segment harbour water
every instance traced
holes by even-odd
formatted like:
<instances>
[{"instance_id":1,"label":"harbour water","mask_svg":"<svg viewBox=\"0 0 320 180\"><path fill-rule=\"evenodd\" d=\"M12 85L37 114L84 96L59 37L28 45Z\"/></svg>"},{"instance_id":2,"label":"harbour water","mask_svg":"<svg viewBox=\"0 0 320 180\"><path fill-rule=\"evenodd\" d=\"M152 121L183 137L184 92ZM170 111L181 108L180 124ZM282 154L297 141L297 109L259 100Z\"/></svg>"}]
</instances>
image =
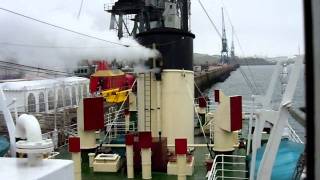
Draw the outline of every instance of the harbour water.
<instances>
[{"instance_id":1,"label":"harbour water","mask_svg":"<svg viewBox=\"0 0 320 180\"><path fill-rule=\"evenodd\" d=\"M231 73L230 77L223 82L222 83L218 83L214 85L208 90L209 95L212 94L214 89L219 89L223 91L227 95L241 95L245 101L250 101L252 93L243 76L239 68L237 70ZM272 76L273 71L275 67L274 65L266 65L262 66L240 66L241 69L253 83L254 79L254 82L257 87L259 94L265 94ZM305 88L304 71L304 67L301 73L300 77L295 93L293 101L293 107L296 108L305 107ZM305 128L298 124L294 119L290 117L289 122L298 135L302 141L305 141ZM272 103L275 109L278 107L281 100L281 84L279 79L276 86L274 94L273 93ZM292 65L291 64L288 69L290 74L290 69Z\"/></svg>"}]
</instances>

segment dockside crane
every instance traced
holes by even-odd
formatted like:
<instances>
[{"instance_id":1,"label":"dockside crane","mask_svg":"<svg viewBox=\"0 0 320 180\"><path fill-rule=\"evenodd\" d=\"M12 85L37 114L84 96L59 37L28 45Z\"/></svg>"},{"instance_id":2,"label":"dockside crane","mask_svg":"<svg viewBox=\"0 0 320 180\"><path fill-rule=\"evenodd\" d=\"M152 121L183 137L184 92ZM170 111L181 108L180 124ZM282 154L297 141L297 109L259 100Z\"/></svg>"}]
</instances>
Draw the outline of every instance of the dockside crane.
<instances>
[{"instance_id":1,"label":"dockside crane","mask_svg":"<svg viewBox=\"0 0 320 180\"><path fill-rule=\"evenodd\" d=\"M220 64L229 64L228 47L227 42L226 31L224 17L224 12L222 7L222 38L221 36L222 42L222 48L221 53Z\"/></svg>"},{"instance_id":2,"label":"dockside crane","mask_svg":"<svg viewBox=\"0 0 320 180\"><path fill-rule=\"evenodd\" d=\"M234 39L234 30L232 26L232 39L231 44L230 57L233 62L235 61L235 54Z\"/></svg>"}]
</instances>

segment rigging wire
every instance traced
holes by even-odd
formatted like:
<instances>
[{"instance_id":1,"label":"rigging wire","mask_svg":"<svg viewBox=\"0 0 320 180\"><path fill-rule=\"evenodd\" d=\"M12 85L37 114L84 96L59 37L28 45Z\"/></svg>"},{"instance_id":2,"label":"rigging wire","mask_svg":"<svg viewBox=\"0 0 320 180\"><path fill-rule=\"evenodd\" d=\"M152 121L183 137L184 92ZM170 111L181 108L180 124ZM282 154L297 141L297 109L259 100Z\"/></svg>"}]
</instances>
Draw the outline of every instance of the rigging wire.
<instances>
[{"instance_id":1,"label":"rigging wire","mask_svg":"<svg viewBox=\"0 0 320 180\"><path fill-rule=\"evenodd\" d=\"M214 159L213 153L209 145L210 141L211 141L209 137L209 140L208 140L203 128L203 123L202 125L201 119L197 111L197 110L191 90L190 91L191 87L187 84L189 83L186 83L186 88L188 91L189 97L193 103L192 103L196 116L200 126L201 131L203 135L207 148L208 151L211 158ZM201 94L201 91L200 92Z\"/></svg>"},{"instance_id":2,"label":"rigging wire","mask_svg":"<svg viewBox=\"0 0 320 180\"><path fill-rule=\"evenodd\" d=\"M26 65L18 63L11 62L5 61L1 61L0 59L0 63L12 65L17 66L19 66L23 68L27 68L34 69L38 71L40 70L42 71L54 73L58 74L62 74L69 75L73 73L70 73L63 71L54 70L46 68L42 68L33 66Z\"/></svg>"},{"instance_id":3,"label":"rigging wire","mask_svg":"<svg viewBox=\"0 0 320 180\"><path fill-rule=\"evenodd\" d=\"M124 109L124 106L126 101L129 97L129 93L128 93L125 98L118 110L117 110L113 120L110 125L109 128L106 129L106 131L105 135L100 142L98 148L97 146L95 154L97 154L99 150L99 148L100 150L103 144L107 139L107 138L111 132L111 128L115 125L116 121L118 120L119 112ZM130 89L134 89L133 88L137 82L137 79L135 79L130 88Z\"/></svg>"},{"instance_id":4,"label":"rigging wire","mask_svg":"<svg viewBox=\"0 0 320 180\"><path fill-rule=\"evenodd\" d=\"M202 2L200 1L202 0L198 0L199 3L202 9L205 13L209 20L211 24L214 28L216 32L219 36L221 39L222 37L222 36L220 32L214 22L211 18L204 6Z\"/></svg>"},{"instance_id":5,"label":"rigging wire","mask_svg":"<svg viewBox=\"0 0 320 180\"><path fill-rule=\"evenodd\" d=\"M0 42L0 45L9 46L21 47L32 48L46 48L51 49L49 48L56 49L79 49L96 48L104 49L109 48L117 48L113 46L57 46L53 45L35 44L18 43L12 42Z\"/></svg>"},{"instance_id":6,"label":"rigging wire","mask_svg":"<svg viewBox=\"0 0 320 180\"><path fill-rule=\"evenodd\" d=\"M58 46L54 45L34 44L21 43L13 42L0 42L0 45L9 46L21 47L32 48L46 48L51 49L49 48L56 49L84 49L93 48L102 49L117 48L113 46ZM151 44L143 45L148 48L153 47L153 44L154 44L159 47L161 46L165 46L173 44L180 43L181 40L183 40L182 37L181 39L167 42L165 43L155 43ZM138 48L143 47L142 45L139 45L135 46L130 46L130 48Z\"/></svg>"},{"instance_id":7,"label":"rigging wire","mask_svg":"<svg viewBox=\"0 0 320 180\"><path fill-rule=\"evenodd\" d=\"M250 67L249 66L248 60L245 57L245 52L243 48L242 47L240 40L236 31L233 24L227 8L224 3L223 0L219 0L221 1L221 4L225 10L227 17L228 20L233 30L233 34L234 34L237 41L237 43L242 54L244 60L246 64L251 77L252 77L252 81L254 86L256 90L256 94L258 94L262 93L262 91L259 87L258 85L257 87L256 81L254 77Z\"/></svg>"},{"instance_id":8,"label":"rigging wire","mask_svg":"<svg viewBox=\"0 0 320 180\"><path fill-rule=\"evenodd\" d=\"M130 47L130 45L120 43L107 40L94 36L87 34L83 33L70 29L57 25L41 20L25 15L8 9L1 7L0 6L0 10L16 15L30 20L35 21L39 23L47 25L55 28L58 29L70 32L71 33L83 36L89 38L105 42L112 44L113 44L125 47Z\"/></svg>"},{"instance_id":9,"label":"rigging wire","mask_svg":"<svg viewBox=\"0 0 320 180\"><path fill-rule=\"evenodd\" d=\"M54 76L71 76L74 74L70 73L65 73L57 71L47 69L46 71L44 68L29 67L25 67L17 65L19 66L17 67L16 65L4 64L0 64L0 67L5 68L9 68L18 72L21 71L33 73L40 74L44 74ZM30 69L25 69L28 68Z\"/></svg>"},{"instance_id":10,"label":"rigging wire","mask_svg":"<svg viewBox=\"0 0 320 180\"><path fill-rule=\"evenodd\" d=\"M250 89L253 94L257 94L257 89L255 83L253 85L252 83L245 73L241 68L241 67L239 68L241 73ZM221 38L222 38L221 34L218 29L216 25L215 24L206 10L202 2L200 1L202 0L198 0L199 3L202 9L205 13L207 17L210 21L215 30L219 36ZM238 64L240 63L238 62L237 62Z\"/></svg>"},{"instance_id":11,"label":"rigging wire","mask_svg":"<svg viewBox=\"0 0 320 180\"><path fill-rule=\"evenodd\" d=\"M21 71L22 71L31 72L27 70L20 70L16 68L5 66L0 65L0 69L7 70L15 71L16 72L21 73ZM40 75L39 74L38 72L31 71L32 74L33 73L38 74L35 76L48 79L48 77ZM48 75L55 76L51 74L50 74Z\"/></svg>"},{"instance_id":12,"label":"rigging wire","mask_svg":"<svg viewBox=\"0 0 320 180\"><path fill-rule=\"evenodd\" d=\"M79 19L82 11L84 0L81 0L81 2L80 7L78 12L77 19Z\"/></svg>"}]
</instances>

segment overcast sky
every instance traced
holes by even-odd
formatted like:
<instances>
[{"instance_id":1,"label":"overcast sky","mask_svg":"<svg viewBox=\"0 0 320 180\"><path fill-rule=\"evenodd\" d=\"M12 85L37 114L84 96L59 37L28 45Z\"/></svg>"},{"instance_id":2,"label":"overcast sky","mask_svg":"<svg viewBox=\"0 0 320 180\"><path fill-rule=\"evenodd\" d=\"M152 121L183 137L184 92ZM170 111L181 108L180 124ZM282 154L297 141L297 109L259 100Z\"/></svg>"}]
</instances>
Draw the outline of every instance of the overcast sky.
<instances>
[{"instance_id":1,"label":"overcast sky","mask_svg":"<svg viewBox=\"0 0 320 180\"><path fill-rule=\"evenodd\" d=\"M279 56L284 55L289 56L294 54L298 54L299 43L302 50L303 46L303 21L302 0L201 0L219 28L221 28L221 11L222 1L225 6L234 26L244 52L246 55L269 56ZM205 52L203 53L215 54L219 52L220 46L219 38L202 11L197 0L192 0L193 7L192 25L193 31L197 36L195 43L195 52ZM226 19L228 41L231 40L231 28L227 16ZM237 53L241 55L238 44L235 44Z\"/></svg>"},{"instance_id":2,"label":"overcast sky","mask_svg":"<svg viewBox=\"0 0 320 180\"><path fill-rule=\"evenodd\" d=\"M235 42L236 50L236 54L243 56L253 55L262 56L290 56L298 53L299 44L301 49L301 54L303 51L303 29L302 4L301 0L201 0L215 23L221 32L221 11L222 1L225 6L234 26L243 48L244 54L239 50L239 45ZM99 32L103 32L104 38L111 40L116 40L116 36L114 32L107 32L108 28L110 15L103 10L105 4L111 0L84 0L83 10L79 21L76 19L81 1L82 0L0 0L0 7L5 8L60 25L69 27L81 32L92 33L98 36ZM32 43L38 39L46 39L46 42L54 42L54 44L68 44L62 41L65 37L70 35L60 31L56 31L44 26L9 14L0 10L0 42L28 42ZM194 44L194 51L199 53L214 54L219 54L221 47L221 41L202 10L199 5L198 0L192 0L192 31L196 36ZM229 44L231 40L231 30L230 23L226 17L227 32ZM80 38L75 36L71 36L66 38L68 42L73 41L79 44L74 38ZM15 48L10 51L28 51L21 48ZM50 55L54 54L54 51L47 54ZM2 50L5 47L1 46Z\"/></svg>"}]
</instances>

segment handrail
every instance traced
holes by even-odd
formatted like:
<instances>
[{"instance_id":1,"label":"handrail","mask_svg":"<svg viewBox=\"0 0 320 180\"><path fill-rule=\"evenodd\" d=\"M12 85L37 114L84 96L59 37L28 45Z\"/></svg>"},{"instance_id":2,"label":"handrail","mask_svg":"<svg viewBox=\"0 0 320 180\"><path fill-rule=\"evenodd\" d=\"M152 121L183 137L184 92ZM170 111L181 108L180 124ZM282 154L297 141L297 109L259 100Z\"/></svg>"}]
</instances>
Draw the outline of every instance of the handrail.
<instances>
[{"instance_id":1,"label":"handrail","mask_svg":"<svg viewBox=\"0 0 320 180\"><path fill-rule=\"evenodd\" d=\"M208 180L224 179L247 179L249 178L241 177L229 176L224 173L224 172L228 171L229 172L236 172L245 173L249 172L247 170L243 170L235 169L236 170L231 169L227 169L223 166L226 165L246 165L246 163L232 162L225 162L225 157L228 158L240 158L245 159L246 157L247 156L233 155L226 155L222 154L220 155L216 155L213 161L213 164L210 171L208 176ZM218 164L221 164L221 168L217 168ZM221 158L221 162L216 161L218 160L216 159ZM218 175L218 172L221 172L221 175Z\"/></svg>"},{"instance_id":2,"label":"handrail","mask_svg":"<svg viewBox=\"0 0 320 180\"><path fill-rule=\"evenodd\" d=\"M301 139L297 134L290 124L288 122L288 126L287 126L289 130L289 136L290 140L295 141L293 142L304 144L304 143Z\"/></svg>"}]
</instances>

